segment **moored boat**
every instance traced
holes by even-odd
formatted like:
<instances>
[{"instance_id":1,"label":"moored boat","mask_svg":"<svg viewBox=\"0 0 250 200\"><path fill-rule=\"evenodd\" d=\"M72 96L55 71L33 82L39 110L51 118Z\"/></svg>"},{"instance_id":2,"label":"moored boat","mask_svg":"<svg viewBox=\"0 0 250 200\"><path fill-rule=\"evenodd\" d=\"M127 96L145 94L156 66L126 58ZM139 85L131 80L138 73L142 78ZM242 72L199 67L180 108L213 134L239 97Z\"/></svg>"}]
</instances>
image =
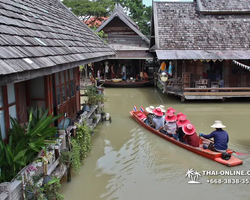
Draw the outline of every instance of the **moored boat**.
<instances>
[{"instance_id":1,"label":"moored boat","mask_svg":"<svg viewBox=\"0 0 250 200\"><path fill-rule=\"evenodd\" d=\"M233 151L228 149L227 152L227 153L231 154L231 158L228 160L226 160L222 159L222 153L218 152L214 152L207 149L205 149L201 147L197 148L183 143L174 139L174 138L167 136L159 131L141 121L137 115L137 114L141 112L142 111L130 111L131 116L141 125L153 133L163 138L168 141L173 143L185 149L195 153L204 157L208 158L217 162L225 165L231 167L243 164L243 161L233 156ZM201 145L204 140L203 138L200 138L200 143ZM143 113L147 114L146 112Z\"/></svg>"},{"instance_id":2,"label":"moored boat","mask_svg":"<svg viewBox=\"0 0 250 200\"><path fill-rule=\"evenodd\" d=\"M105 87L115 87L128 88L139 87L152 86L154 82L152 81L154 80L141 81L137 80L139 81L134 81L128 80L124 81L120 79L115 79L117 80L101 80L96 83L99 85L101 85Z\"/></svg>"}]
</instances>

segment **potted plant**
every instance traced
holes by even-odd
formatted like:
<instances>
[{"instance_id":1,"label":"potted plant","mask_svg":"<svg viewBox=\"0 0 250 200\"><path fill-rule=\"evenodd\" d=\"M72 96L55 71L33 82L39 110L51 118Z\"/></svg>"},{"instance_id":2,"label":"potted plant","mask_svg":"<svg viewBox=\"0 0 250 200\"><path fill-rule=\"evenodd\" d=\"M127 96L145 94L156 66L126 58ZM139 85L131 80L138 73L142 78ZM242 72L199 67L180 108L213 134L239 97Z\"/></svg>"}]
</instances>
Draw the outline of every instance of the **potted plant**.
<instances>
[{"instance_id":1,"label":"potted plant","mask_svg":"<svg viewBox=\"0 0 250 200\"><path fill-rule=\"evenodd\" d=\"M35 193L38 188L35 184L32 184L29 180L25 185L25 193L26 199L30 200L34 198L35 194Z\"/></svg>"},{"instance_id":2,"label":"potted plant","mask_svg":"<svg viewBox=\"0 0 250 200\"><path fill-rule=\"evenodd\" d=\"M94 125L96 122L97 124L97 116L94 116L92 117Z\"/></svg>"},{"instance_id":3,"label":"potted plant","mask_svg":"<svg viewBox=\"0 0 250 200\"><path fill-rule=\"evenodd\" d=\"M72 158L71 152L67 149L61 149L60 152L60 156L59 160L60 164L65 164L68 168L70 164L71 164Z\"/></svg>"},{"instance_id":4,"label":"potted plant","mask_svg":"<svg viewBox=\"0 0 250 200\"><path fill-rule=\"evenodd\" d=\"M60 179L53 178L53 179L46 184L45 183L43 191L45 195L48 198L46 199L50 199L63 200L64 198L64 196L57 191L59 190L61 186L60 181Z\"/></svg>"}]
</instances>

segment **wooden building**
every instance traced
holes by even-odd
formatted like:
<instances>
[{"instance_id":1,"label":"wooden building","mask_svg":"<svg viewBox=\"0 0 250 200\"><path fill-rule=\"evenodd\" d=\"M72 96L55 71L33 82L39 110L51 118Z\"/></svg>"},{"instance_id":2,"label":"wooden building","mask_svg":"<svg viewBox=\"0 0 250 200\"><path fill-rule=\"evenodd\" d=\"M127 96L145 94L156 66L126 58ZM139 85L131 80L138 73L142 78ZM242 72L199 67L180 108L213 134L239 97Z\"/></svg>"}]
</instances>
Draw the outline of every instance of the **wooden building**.
<instances>
[{"instance_id":1,"label":"wooden building","mask_svg":"<svg viewBox=\"0 0 250 200\"><path fill-rule=\"evenodd\" d=\"M149 40L146 36L141 33L137 24L129 17L128 17L119 3L117 3L111 15L101 25L95 32L105 31L103 32L108 35L105 39L110 47L116 51L116 57L108 59L109 67L110 67L112 63L115 63L116 73L117 76L120 76L120 71L123 63L127 65L127 77L133 76L134 77L139 74L139 73L145 66L147 59L153 59L154 53L149 53ZM96 68L104 67L104 63L99 63ZM143 69L147 72L149 72L149 69Z\"/></svg>"},{"instance_id":2,"label":"wooden building","mask_svg":"<svg viewBox=\"0 0 250 200\"><path fill-rule=\"evenodd\" d=\"M76 111L80 109L79 78L79 65L100 61L115 54L115 51L108 46L66 7L62 4L60 0L48 0L44 1L32 0L11 0L7 1L0 1L0 118L1 132L4 139L8 137L7 130L11 127L9 116L17 118L20 123L28 122L27 107L42 108L49 108L49 113L58 114L67 114L67 117L75 118Z\"/></svg>"},{"instance_id":3,"label":"wooden building","mask_svg":"<svg viewBox=\"0 0 250 200\"><path fill-rule=\"evenodd\" d=\"M163 92L180 96L183 102L186 99L222 99L236 97L250 97L250 74L248 66L250 65L250 0L195 0L192 2L153 2L153 14L151 28L150 51L156 52L158 60L162 61L173 62L173 75L166 84L159 81L159 85L163 90Z\"/></svg>"}]
</instances>

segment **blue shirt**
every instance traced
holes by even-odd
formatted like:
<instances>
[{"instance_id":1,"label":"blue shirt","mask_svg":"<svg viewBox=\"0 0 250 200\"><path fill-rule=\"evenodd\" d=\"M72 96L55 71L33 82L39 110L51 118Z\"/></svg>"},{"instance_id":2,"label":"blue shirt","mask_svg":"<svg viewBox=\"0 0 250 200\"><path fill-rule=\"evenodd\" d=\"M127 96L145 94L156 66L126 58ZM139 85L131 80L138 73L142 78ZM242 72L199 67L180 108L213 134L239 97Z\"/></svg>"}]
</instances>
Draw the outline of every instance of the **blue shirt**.
<instances>
[{"instance_id":1,"label":"blue shirt","mask_svg":"<svg viewBox=\"0 0 250 200\"><path fill-rule=\"evenodd\" d=\"M227 150L228 146L227 144L229 140L229 137L227 132L221 129L219 130L214 131L208 135L201 134L201 136L207 139L212 138L214 138L214 145L215 149L220 150Z\"/></svg>"},{"instance_id":2,"label":"blue shirt","mask_svg":"<svg viewBox=\"0 0 250 200\"><path fill-rule=\"evenodd\" d=\"M161 128L162 127L163 127L165 119L165 117L163 116L161 117L157 116L152 119L155 126L156 131L157 130Z\"/></svg>"}]
</instances>

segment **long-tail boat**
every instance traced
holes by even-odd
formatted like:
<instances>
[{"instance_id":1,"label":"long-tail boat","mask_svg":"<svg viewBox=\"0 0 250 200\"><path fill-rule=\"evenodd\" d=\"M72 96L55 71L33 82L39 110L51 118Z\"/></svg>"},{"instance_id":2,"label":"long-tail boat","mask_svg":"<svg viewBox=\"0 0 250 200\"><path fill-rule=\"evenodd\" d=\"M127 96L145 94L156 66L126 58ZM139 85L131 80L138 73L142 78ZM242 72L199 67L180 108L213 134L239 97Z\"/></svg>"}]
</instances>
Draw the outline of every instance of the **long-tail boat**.
<instances>
[{"instance_id":1,"label":"long-tail boat","mask_svg":"<svg viewBox=\"0 0 250 200\"><path fill-rule=\"evenodd\" d=\"M125 81L121 79L112 79L110 80L101 80L97 82L98 85L102 85L102 86L106 87L129 88L138 87L153 86L154 82L153 81L155 80L135 80L137 81L131 80L127 80Z\"/></svg>"},{"instance_id":2,"label":"long-tail boat","mask_svg":"<svg viewBox=\"0 0 250 200\"><path fill-rule=\"evenodd\" d=\"M202 147L197 148L187 144L185 144L175 139L164 134L143 122L137 115L139 112L143 112L140 110L138 111L130 111L131 116L142 126L153 133L174 144L187 150L195 153L204 157L208 158L217 162L225 165L229 167L231 167L243 164L243 161L233 155L234 151L233 151L229 149L228 148L227 153L231 154L231 158L228 160L226 160L222 159L222 153L218 152L210 151L212 150L205 149ZM200 137L200 146L205 139ZM144 114L148 114L145 110L144 113Z\"/></svg>"}]
</instances>

